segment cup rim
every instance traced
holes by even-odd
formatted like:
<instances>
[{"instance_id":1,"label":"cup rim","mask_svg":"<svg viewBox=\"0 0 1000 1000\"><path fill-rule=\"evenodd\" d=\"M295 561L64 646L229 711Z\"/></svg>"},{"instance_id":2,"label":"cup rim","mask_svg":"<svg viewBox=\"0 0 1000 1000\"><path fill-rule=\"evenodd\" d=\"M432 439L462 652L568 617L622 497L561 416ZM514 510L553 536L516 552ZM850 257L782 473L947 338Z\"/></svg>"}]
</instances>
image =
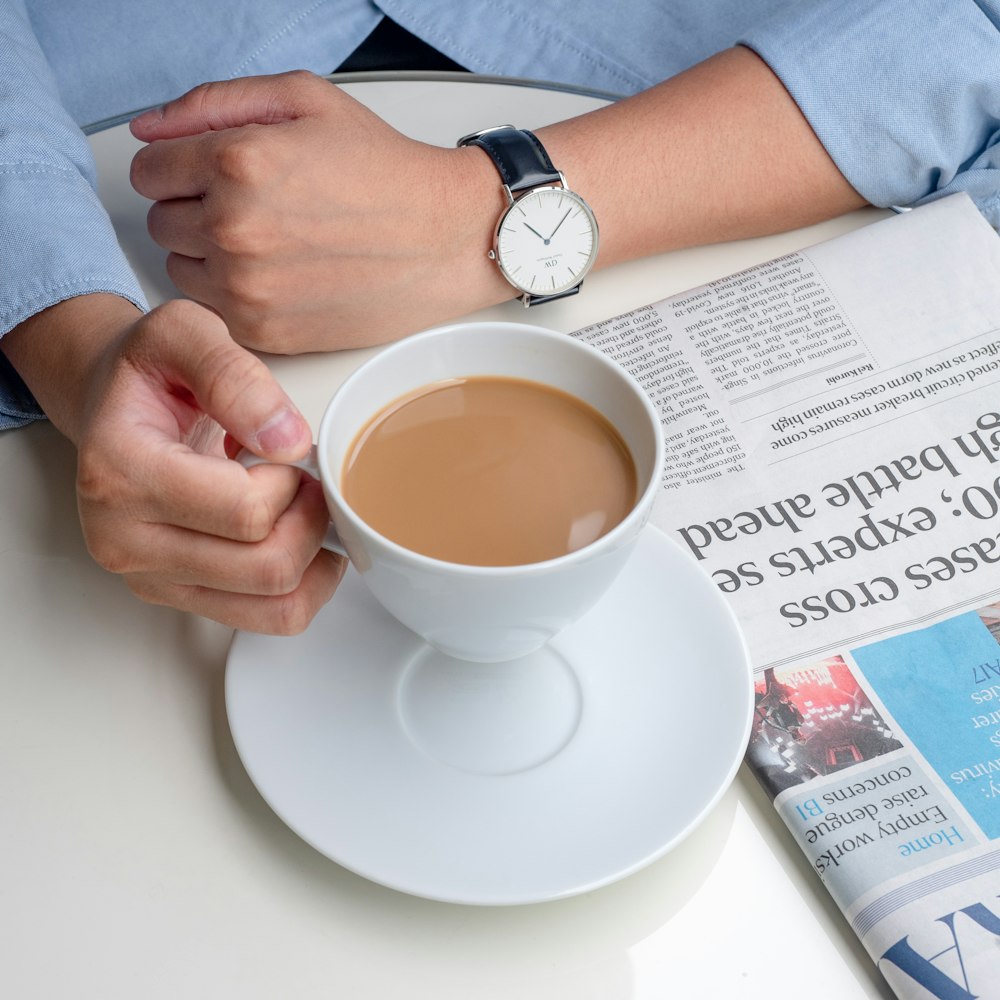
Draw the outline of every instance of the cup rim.
<instances>
[{"instance_id":1,"label":"cup rim","mask_svg":"<svg viewBox=\"0 0 1000 1000\"><path fill-rule=\"evenodd\" d=\"M471 576L496 577L541 573L589 558L600 550L614 548L622 536L641 528L635 521L647 521L655 492L661 487L665 445L658 414L647 393L631 373L599 349L566 333L535 325L506 321L473 321L435 327L406 337L387 346L352 372L336 390L325 408L318 435L317 462L325 489L334 495L340 512L351 521L353 527L373 536L390 552L423 569L453 573L457 570ZM341 490L340 474L332 475L325 445L338 399L363 377L367 377L367 369L381 359L413 348L416 343L462 332L484 331L490 329L527 334L569 345L571 350L581 349L632 387L654 430L654 453L652 474L627 515L610 530L581 548L553 558L536 562L497 566L455 562L426 555L406 547L375 530L347 502Z\"/></svg>"}]
</instances>

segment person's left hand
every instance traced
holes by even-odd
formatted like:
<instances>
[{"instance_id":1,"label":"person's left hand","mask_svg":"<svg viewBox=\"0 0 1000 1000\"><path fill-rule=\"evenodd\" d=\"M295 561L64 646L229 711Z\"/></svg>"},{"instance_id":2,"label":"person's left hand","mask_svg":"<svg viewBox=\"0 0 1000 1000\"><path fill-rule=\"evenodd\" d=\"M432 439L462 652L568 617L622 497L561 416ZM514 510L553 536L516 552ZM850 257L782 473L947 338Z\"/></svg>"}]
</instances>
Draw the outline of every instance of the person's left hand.
<instances>
[{"instance_id":1,"label":"person's left hand","mask_svg":"<svg viewBox=\"0 0 1000 1000\"><path fill-rule=\"evenodd\" d=\"M295 73L206 84L131 123L134 135L148 144L133 158L132 183L138 192L155 201L147 221L153 239L169 251L168 272L182 292L220 313L239 344L280 354L377 344L514 295L486 257L492 226L502 204L495 169L478 150L433 147L402 135L340 89L309 73Z\"/></svg>"}]
</instances>

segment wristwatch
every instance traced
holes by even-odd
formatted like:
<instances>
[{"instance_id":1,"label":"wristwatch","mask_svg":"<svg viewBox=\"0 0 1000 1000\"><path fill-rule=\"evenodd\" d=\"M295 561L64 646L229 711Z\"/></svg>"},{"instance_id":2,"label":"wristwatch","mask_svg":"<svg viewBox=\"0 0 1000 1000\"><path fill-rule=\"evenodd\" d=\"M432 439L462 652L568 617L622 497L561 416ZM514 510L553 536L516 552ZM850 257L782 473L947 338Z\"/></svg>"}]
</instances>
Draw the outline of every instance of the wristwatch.
<instances>
[{"instance_id":1,"label":"wristwatch","mask_svg":"<svg viewBox=\"0 0 1000 1000\"><path fill-rule=\"evenodd\" d=\"M488 154L499 171L507 204L498 221L488 256L497 263L504 278L521 293L520 297L526 308L578 293L585 276L595 262L599 240L598 226L592 210L578 194L570 190L562 173L555 168L541 143L533 133L507 125L487 129L462 137L457 146L479 146Z\"/></svg>"}]
</instances>

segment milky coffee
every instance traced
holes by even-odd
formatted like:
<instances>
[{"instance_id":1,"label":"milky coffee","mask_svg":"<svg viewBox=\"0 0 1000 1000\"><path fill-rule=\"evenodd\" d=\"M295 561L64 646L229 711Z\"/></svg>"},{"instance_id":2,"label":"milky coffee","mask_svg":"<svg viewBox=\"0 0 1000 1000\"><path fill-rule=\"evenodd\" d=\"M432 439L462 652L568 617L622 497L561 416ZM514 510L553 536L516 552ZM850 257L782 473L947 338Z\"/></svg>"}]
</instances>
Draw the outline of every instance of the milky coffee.
<instances>
[{"instance_id":1,"label":"milky coffee","mask_svg":"<svg viewBox=\"0 0 1000 1000\"><path fill-rule=\"evenodd\" d=\"M432 383L411 392L376 413L356 437L344 461L341 488L346 501L362 519L382 535L413 551L449 562L486 566L519 565L551 559L582 548L609 531L629 513L637 501L637 472L628 448L614 427L592 407L566 392L526 379L478 376Z\"/></svg>"}]
</instances>

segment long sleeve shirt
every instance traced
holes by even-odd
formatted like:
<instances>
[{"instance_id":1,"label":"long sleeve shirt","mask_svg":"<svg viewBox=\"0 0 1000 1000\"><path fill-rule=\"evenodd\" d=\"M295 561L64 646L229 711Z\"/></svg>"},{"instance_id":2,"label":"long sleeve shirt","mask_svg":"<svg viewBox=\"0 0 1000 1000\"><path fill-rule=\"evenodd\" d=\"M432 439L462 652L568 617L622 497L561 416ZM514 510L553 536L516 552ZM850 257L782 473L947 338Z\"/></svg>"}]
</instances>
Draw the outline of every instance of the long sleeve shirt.
<instances>
[{"instance_id":1,"label":"long sleeve shirt","mask_svg":"<svg viewBox=\"0 0 1000 1000\"><path fill-rule=\"evenodd\" d=\"M1000 0L647 0L610 4L603 0L222 0L175 0L137 4L132 0L0 0L0 336L34 314L69 297L98 291L118 294L144 308L144 297L97 196L86 132L103 120L170 100L200 82L300 68L329 73L387 16L473 72L548 81L624 96L643 90L736 43L754 49L781 79L844 176L866 200L880 206L912 205L958 191L967 191L993 226L1000 228ZM0 429L18 426L42 414L0 354Z\"/></svg>"}]
</instances>

